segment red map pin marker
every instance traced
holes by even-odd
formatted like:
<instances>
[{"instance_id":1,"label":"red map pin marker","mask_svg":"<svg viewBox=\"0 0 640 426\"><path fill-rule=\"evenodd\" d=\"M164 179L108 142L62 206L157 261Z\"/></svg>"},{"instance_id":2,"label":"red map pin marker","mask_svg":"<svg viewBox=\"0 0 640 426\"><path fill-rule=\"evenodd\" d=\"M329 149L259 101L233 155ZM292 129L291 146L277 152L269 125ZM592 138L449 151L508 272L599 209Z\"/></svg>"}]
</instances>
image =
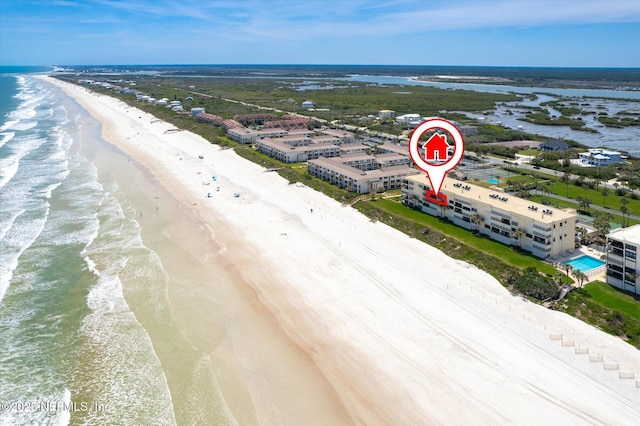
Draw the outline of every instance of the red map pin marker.
<instances>
[{"instance_id":1,"label":"red map pin marker","mask_svg":"<svg viewBox=\"0 0 640 426\"><path fill-rule=\"evenodd\" d=\"M409 153L412 160L419 169L426 172L430 181L433 193L438 196L446 174L457 166L463 157L464 151L464 140L462 135L458 128L451 122L447 120L439 118L433 118L425 121L418 125L412 134L409 141ZM442 129L452 136L454 143L454 148L453 153L450 158L447 151L451 146L447 143L446 136L436 133L423 144L425 149L425 154L424 159L420 153L420 138L425 132L436 129Z\"/></svg>"}]
</instances>

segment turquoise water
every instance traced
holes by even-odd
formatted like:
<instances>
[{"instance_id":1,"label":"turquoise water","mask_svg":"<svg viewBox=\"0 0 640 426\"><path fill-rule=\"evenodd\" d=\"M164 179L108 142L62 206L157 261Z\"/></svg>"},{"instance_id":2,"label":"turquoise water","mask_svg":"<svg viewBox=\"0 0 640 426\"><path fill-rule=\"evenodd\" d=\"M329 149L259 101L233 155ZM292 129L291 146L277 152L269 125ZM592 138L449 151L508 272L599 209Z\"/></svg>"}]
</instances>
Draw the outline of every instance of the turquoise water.
<instances>
[{"instance_id":1,"label":"turquoise water","mask_svg":"<svg viewBox=\"0 0 640 426\"><path fill-rule=\"evenodd\" d=\"M574 270L578 270L584 273L605 265L605 262L599 259L592 257L588 255L583 255L579 257L568 261L563 262L563 264L567 264L571 266Z\"/></svg>"},{"instance_id":2,"label":"turquoise water","mask_svg":"<svg viewBox=\"0 0 640 426\"><path fill-rule=\"evenodd\" d=\"M157 255L143 244L135 212L122 196L117 181L100 180L96 165L81 154L79 144L101 143L99 134L86 132L86 127L99 128L96 122L57 89L30 76L0 74L0 246L0 403L39 403L39 409L0 409L0 425L131 424L176 424L165 376L148 335L123 298L122 283L135 265L135 283L162 283L165 275ZM78 405L76 410L59 407L72 402ZM102 409L82 410L97 403Z\"/></svg>"},{"instance_id":3,"label":"turquoise water","mask_svg":"<svg viewBox=\"0 0 640 426\"><path fill-rule=\"evenodd\" d=\"M501 182L497 179L488 179L487 182L493 184L498 184Z\"/></svg>"}]
</instances>

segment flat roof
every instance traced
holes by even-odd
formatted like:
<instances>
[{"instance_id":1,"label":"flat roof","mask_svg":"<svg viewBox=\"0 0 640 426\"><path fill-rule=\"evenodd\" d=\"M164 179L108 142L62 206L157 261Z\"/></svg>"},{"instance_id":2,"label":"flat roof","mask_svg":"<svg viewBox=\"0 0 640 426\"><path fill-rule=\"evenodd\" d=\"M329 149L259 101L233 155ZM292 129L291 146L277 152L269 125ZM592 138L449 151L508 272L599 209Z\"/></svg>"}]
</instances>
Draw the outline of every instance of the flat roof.
<instances>
[{"instance_id":1,"label":"flat roof","mask_svg":"<svg viewBox=\"0 0 640 426\"><path fill-rule=\"evenodd\" d=\"M555 208L520 198L516 196L469 183L465 181L460 181L452 178L446 177L441 188L442 191L446 191L449 198L456 196L464 199L477 200L496 209L514 213L534 219L539 222L548 223L577 217L575 210L566 210ZM423 173L407 178L431 187L430 182L426 174ZM531 206L537 207L537 210L530 209ZM462 187L455 187L454 184L460 184ZM507 198L507 201L502 201L503 198ZM551 214L545 213L549 211L553 212Z\"/></svg>"},{"instance_id":2,"label":"flat roof","mask_svg":"<svg viewBox=\"0 0 640 426\"><path fill-rule=\"evenodd\" d=\"M344 130L334 129L324 129L319 131L322 133L326 135L331 136L342 138L349 138L354 137L354 134L350 132Z\"/></svg>"},{"instance_id":3,"label":"flat roof","mask_svg":"<svg viewBox=\"0 0 640 426\"><path fill-rule=\"evenodd\" d=\"M640 244L640 224L637 224L630 227L624 228L619 228L610 232L607 236L615 239L635 244Z\"/></svg>"},{"instance_id":4,"label":"flat roof","mask_svg":"<svg viewBox=\"0 0 640 426\"><path fill-rule=\"evenodd\" d=\"M400 159L406 160L407 159L407 155L405 155L393 152L392 153L388 153L380 154L376 155L376 158L383 160L387 160Z\"/></svg>"},{"instance_id":5,"label":"flat roof","mask_svg":"<svg viewBox=\"0 0 640 426\"><path fill-rule=\"evenodd\" d=\"M343 163L352 161L365 160L371 160L372 162L377 158L366 153L353 153L351 154L346 154L336 158L336 160L341 162Z\"/></svg>"},{"instance_id":6,"label":"flat roof","mask_svg":"<svg viewBox=\"0 0 640 426\"><path fill-rule=\"evenodd\" d=\"M407 146L397 145L385 142L381 145L378 145L379 148L391 151L400 155L409 156L408 148Z\"/></svg>"},{"instance_id":7,"label":"flat roof","mask_svg":"<svg viewBox=\"0 0 640 426\"><path fill-rule=\"evenodd\" d=\"M251 134L255 135L270 134L287 133L287 131L282 129L276 128L265 128L257 130L244 127L236 127L238 128L229 129L228 133L235 133L239 135L246 135Z\"/></svg>"},{"instance_id":8,"label":"flat roof","mask_svg":"<svg viewBox=\"0 0 640 426\"><path fill-rule=\"evenodd\" d=\"M334 141L339 143L342 140L338 137L337 137L329 135L324 135L322 136L311 136L312 140L318 142L330 142Z\"/></svg>"},{"instance_id":9,"label":"flat roof","mask_svg":"<svg viewBox=\"0 0 640 426\"><path fill-rule=\"evenodd\" d=\"M416 170L404 165L366 171L363 171L352 166L345 165L335 157L332 158L320 157L319 158L307 161L313 163L331 170L345 176L355 180L360 180L373 179L391 176L412 174L419 172Z\"/></svg>"},{"instance_id":10,"label":"flat roof","mask_svg":"<svg viewBox=\"0 0 640 426\"><path fill-rule=\"evenodd\" d=\"M339 146L329 143L311 143L308 145L303 145L295 147L284 142L285 138L267 138L257 141L257 143L279 149L282 151L293 152L308 152L321 149L334 148L339 150Z\"/></svg>"}]
</instances>

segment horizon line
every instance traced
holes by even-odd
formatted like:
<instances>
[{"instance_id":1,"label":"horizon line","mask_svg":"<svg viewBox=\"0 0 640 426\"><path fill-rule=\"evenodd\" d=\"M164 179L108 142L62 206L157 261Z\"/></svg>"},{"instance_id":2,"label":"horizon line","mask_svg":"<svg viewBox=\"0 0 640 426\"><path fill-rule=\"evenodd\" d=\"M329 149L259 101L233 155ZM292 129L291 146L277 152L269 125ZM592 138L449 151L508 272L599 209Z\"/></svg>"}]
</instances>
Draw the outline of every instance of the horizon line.
<instances>
[{"instance_id":1,"label":"horizon line","mask_svg":"<svg viewBox=\"0 0 640 426\"><path fill-rule=\"evenodd\" d=\"M329 66L340 67L411 67L434 68L509 68L550 69L588 69L611 70L640 70L640 67L625 67L619 66L613 67L591 66L542 66L520 65L427 65L405 64L343 64L305 63L197 63L144 63L136 64L132 63L110 64L40 64L36 65L12 64L0 64L0 67L108 67L122 67L145 66L165 67L222 66L248 66L252 67L265 66L280 66L284 67L305 66L310 66L325 67Z\"/></svg>"}]
</instances>

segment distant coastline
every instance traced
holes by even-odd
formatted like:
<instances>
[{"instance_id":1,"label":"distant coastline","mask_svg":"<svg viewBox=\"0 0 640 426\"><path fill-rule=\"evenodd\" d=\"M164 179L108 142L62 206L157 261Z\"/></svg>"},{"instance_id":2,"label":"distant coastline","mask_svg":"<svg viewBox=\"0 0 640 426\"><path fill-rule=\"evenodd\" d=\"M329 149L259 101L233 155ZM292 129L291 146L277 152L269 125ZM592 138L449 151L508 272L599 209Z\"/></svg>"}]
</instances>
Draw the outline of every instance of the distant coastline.
<instances>
[{"instance_id":1,"label":"distant coastline","mask_svg":"<svg viewBox=\"0 0 640 426\"><path fill-rule=\"evenodd\" d=\"M365 75L411 77L420 80L458 82L481 81L491 84L508 84L518 86L553 87L607 89L618 87L630 90L640 90L640 68L578 68L524 67L472 66L426 66L404 65L315 65L293 64L223 64L159 65L61 65L56 68L79 70L91 73L111 73L124 74L129 73L163 75L226 77L231 77L251 75L256 77L272 77L343 78L355 75Z\"/></svg>"}]
</instances>

